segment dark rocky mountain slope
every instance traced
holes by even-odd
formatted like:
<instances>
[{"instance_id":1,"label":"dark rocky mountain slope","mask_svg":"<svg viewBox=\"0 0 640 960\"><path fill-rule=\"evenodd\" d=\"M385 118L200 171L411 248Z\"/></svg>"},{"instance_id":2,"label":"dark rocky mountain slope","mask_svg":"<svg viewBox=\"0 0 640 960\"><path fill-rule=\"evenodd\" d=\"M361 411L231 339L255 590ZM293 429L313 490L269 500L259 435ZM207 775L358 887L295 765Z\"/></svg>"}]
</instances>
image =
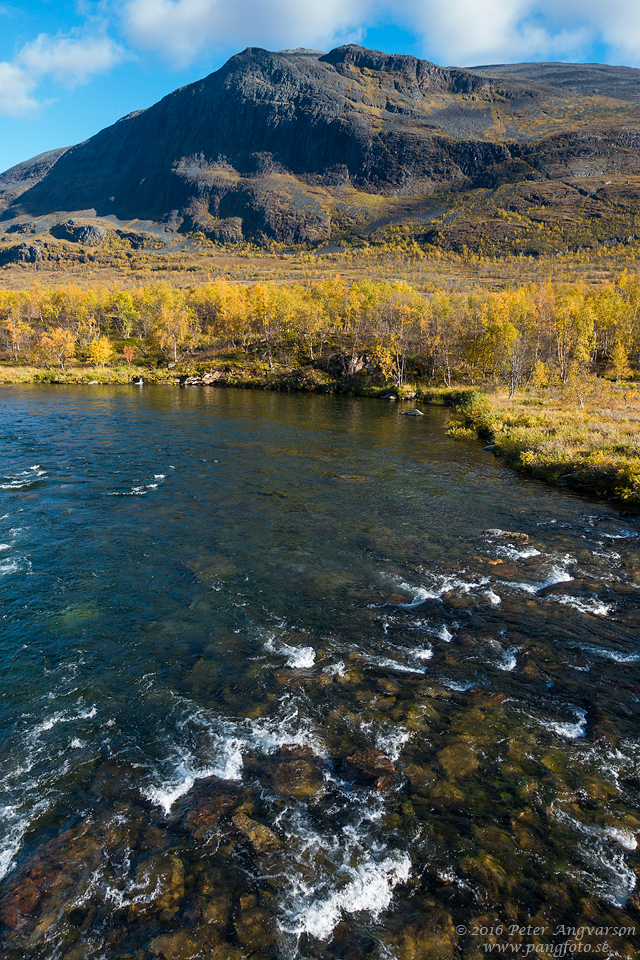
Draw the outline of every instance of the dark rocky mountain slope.
<instances>
[{"instance_id":1,"label":"dark rocky mountain slope","mask_svg":"<svg viewBox=\"0 0 640 960\"><path fill-rule=\"evenodd\" d=\"M0 176L0 208L4 229L19 230L26 217L37 231L72 215L170 231L199 231L223 241L276 239L287 243L318 242L335 235L366 234L401 223L420 240L445 246L506 244L507 249L534 250L541 231L553 229L560 243L584 230L598 241L634 235L640 183L640 70L597 65L521 64L459 69L442 67L407 56L388 55L349 45L331 52L246 50L209 77L171 93L149 109L129 115L80 145L45 155Z\"/></svg>"}]
</instances>

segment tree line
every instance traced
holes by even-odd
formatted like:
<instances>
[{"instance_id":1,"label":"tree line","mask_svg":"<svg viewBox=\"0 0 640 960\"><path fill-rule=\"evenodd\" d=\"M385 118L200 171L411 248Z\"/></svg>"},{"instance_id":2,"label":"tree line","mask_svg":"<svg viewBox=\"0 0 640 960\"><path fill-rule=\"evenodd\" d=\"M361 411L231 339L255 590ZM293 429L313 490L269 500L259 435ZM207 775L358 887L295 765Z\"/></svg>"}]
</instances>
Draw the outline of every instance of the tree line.
<instances>
[{"instance_id":1,"label":"tree line","mask_svg":"<svg viewBox=\"0 0 640 960\"><path fill-rule=\"evenodd\" d=\"M520 387L576 381L607 368L620 380L640 368L640 277L624 273L615 280L592 289L583 284L530 284L491 291L475 288L465 292L452 292L429 284L419 289L403 281L327 279L308 283L277 284L265 282L248 285L221 279L184 289L162 281L131 289L94 288L85 290L69 284L50 289L0 290L0 329L5 361L63 367L76 361L103 366L122 361L148 365L229 354L259 360L273 370L278 363L290 366L321 365L331 355L340 354L347 373L355 373L367 359L366 369L399 386L414 377L449 386L458 381L490 388L506 384L512 397Z\"/></svg>"}]
</instances>

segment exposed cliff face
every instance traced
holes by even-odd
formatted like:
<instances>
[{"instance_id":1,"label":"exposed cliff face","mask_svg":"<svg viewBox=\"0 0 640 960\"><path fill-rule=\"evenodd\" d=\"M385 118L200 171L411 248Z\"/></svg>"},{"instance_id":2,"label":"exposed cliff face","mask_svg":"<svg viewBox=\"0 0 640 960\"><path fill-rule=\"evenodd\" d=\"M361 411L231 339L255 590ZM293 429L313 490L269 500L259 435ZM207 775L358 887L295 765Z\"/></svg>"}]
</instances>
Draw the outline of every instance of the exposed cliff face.
<instances>
[{"instance_id":1,"label":"exposed cliff face","mask_svg":"<svg viewBox=\"0 0 640 960\"><path fill-rule=\"evenodd\" d=\"M96 215L163 223L169 229L200 230L220 240L276 238L291 243L321 240L336 231L371 222L374 196L412 198L531 180L600 176L608 172L640 176L640 71L627 68L590 68L556 64L483 67L472 71L441 67L409 56L388 55L348 45L326 54L248 49L206 79L177 90L147 110L132 114L81 144L60 153L42 175L24 179L25 189L9 199L3 220L23 214L36 217L64 212L95 210Z\"/></svg>"},{"instance_id":2,"label":"exposed cliff face","mask_svg":"<svg viewBox=\"0 0 640 960\"><path fill-rule=\"evenodd\" d=\"M35 185L46 176L58 159L65 153L67 148L61 148L56 150L49 151L34 158L16 165L0 175L0 214L13 203L25 192Z\"/></svg>"}]
</instances>

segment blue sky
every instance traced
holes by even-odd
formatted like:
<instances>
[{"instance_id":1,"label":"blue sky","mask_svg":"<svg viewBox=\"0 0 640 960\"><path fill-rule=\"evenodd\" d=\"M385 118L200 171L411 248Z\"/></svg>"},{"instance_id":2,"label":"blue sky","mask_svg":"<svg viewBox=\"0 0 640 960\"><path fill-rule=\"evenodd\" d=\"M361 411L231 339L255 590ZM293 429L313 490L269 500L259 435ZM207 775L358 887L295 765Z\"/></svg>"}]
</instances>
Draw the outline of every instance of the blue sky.
<instances>
[{"instance_id":1,"label":"blue sky","mask_svg":"<svg viewBox=\"0 0 640 960\"><path fill-rule=\"evenodd\" d=\"M395 0L101 0L31 0L27 3L0 0L0 171L47 150L79 142L133 110L148 106L170 91L216 70L234 53L252 45L276 49L301 46L327 50L342 43L354 42L390 52L410 53L447 66L546 60L614 63L640 67L640 5L637 0L506 0L406 0L399 6Z\"/></svg>"}]
</instances>

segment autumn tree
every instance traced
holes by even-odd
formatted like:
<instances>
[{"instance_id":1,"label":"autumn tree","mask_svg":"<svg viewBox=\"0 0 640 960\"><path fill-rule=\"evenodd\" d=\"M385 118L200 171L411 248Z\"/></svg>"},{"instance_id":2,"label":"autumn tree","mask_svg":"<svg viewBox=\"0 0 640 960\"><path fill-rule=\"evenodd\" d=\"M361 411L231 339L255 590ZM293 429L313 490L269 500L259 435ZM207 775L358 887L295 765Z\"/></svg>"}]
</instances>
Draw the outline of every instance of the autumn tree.
<instances>
[{"instance_id":1,"label":"autumn tree","mask_svg":"<svg viewBox=\"0 0 640 960\"><path fill-rule=\"evenodd\" d=\"M107 336L100 336L92 341L89 348L89 360L94 364L103 367L113 358L114 353L113 348Z\"/></svg>"},{"instance_id":2,"label":"autumn tree","mask_svg":"<svg viewBox=\"0 0 640 960\"><path fill-rule=\"evenodd\" d=\"M76 342L74 335L68 330L62 327L55 327L48 332L42 335L39 342L39 351L47 363L55 362L64 370L67 362L75 356Z\"/></svg>"}]
</instances>

